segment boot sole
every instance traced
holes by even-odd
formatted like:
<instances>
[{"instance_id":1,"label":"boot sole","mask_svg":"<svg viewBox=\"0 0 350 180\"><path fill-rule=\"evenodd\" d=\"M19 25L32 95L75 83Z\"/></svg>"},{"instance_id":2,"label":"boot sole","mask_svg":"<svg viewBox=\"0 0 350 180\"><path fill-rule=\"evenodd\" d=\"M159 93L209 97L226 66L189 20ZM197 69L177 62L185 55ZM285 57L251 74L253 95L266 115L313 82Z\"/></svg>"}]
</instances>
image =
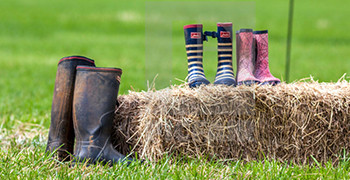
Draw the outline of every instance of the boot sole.
<instances>
[{"instance_id":1,"label":"boot sole","mask_svg":"<svg viewBox=\"0 0 350 180\"><path fill-rule=\"evenodd\" d=\"M245 81L241 81L237 83L237 86L246 85L246 86L250 86L255 84L259 84L261 82L258 81L252 80L249 80Z\"/></svg>"},{"instance_id":2,"label":"boot sole","mask_svg":"<svg viewBox=\"0 0 350 180\"><path fill-rule=\"evenodd\" d=\"M236 81L235 81L231 79L224 79L214 82L214 85L224 85L231 86L235 87L236 85Z\"/></svg>"},{"instance_id":3,"label":"boot sole","mask_svg":"<svg viewBox=\"0 0 350 180\"><path fill-rule=\"evenodd\" d=\"M211 83L207 80L205 79L199 79L201 80L197 80L193 82L189 83L189 87L191 88L195 88L200 86L203 85L207 85Z\"/></svg>"},{"instance_id":4,"label":"boot sole","mask_svg":"<svg viewBox=\"0 0 350 180\"><path fill-rule=\"evenodd\" d=\"M271 85L273 86L277 85L281 83L280 81L265 81L265 82L258 84L261 85Z\"/></svg>"}]
</instances>

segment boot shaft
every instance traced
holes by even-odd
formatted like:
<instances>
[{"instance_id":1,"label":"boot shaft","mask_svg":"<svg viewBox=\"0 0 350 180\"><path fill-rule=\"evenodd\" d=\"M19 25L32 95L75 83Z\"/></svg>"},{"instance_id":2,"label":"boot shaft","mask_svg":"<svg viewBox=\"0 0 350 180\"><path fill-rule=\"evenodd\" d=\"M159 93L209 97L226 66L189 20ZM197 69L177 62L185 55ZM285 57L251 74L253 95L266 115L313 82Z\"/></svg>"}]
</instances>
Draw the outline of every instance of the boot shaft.
<instances>
[{"instance_id":1,"label":"boot shaft","mask_svg":"<svg viewBox=\"0 0 350 180\"><path fill-rule=\"evenodd\" d=\"M70 56L61 59L58 64L55 83L52 106L51 115L51 120L56 120L67 119L71 120L72 106L74 88L76 73L76 67L79 65L83 65L88 66L95 67L94 60L85 57L79 56Z\"/></svg>"},{"instance_id":2,"label":"boot shaft","mask_svg":"<svg viewBox=\"0 0 350 180\"><path fill-rule=\"evenodd\" d=\"M236 32L236 48L237 64L237 68L244 67L249 68L253 73L254 67L254 65L252 60L253 58L253 51L254 53L253 46L253 30L251 29L240 29L242 30Z\"/></svg>"},{"instance_id":3,"label":"boot shaft","mask_svg":"<svg viewBox=\"0 0 350 180\"><path fill-rule=\"evenodd\" d=\"M109 138L112 131L115 107L116 106L117 98L122 70L117 68L95 68L84 66L78 66L77 69L76 82L73 101L74 105L73 110L74 117L73 118L75 133L77 140L77 144L81 141L85 141L93 143L96 146L103 146L102 141L94 141L95 139L100 138L104 139Z\"/></svg>"},{"instance_id":4,"label":"boot shaft","mask_svg":"<svg viewBox=\"0 0 350 180\"><path fill-rule=\"evenodd\" d=\"M256 69L255 74L257 77L261 76L261 72L262 74L264 70L269 69L268 60L269 62L268 51L268 31L266 30L262 31L254 31L254 40L255 52L254 56L256 65L255 64Z\"/></svg>"}]
</instances>

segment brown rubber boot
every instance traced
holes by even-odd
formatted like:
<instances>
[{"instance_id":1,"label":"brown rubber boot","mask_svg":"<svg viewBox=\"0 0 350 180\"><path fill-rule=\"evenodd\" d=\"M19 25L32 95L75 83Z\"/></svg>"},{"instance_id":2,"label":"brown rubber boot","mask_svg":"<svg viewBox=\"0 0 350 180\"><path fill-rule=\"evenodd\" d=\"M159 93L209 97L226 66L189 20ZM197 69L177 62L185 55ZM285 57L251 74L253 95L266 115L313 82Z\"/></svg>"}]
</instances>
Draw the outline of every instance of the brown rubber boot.
<instances>
[{"instance_id":1,"label":"brown rubber boot","mask_svg":"<svg viewBox=\"0 0 350 180\"><path fill-rule=\"evenodd\" d=\"M76 141L75 155L76 161L80 162L85 161L92 164L99 162L111 164L126 160L129 162L130 158L126 159L124 155L115 150L111 142L111 138L113 127L114 114L117 101L117 98L122 70L115 68L98 68L83 66L78 66L77 69L76 81L74 93L73 108L73 118Z\"/></svg>"},{"instance_id":2,"label":"brown rubber boot","mask_svg":"<svg viewBox=\"0 0 350 180\"><path fill-rule=\"evenodd\" d=\"M236 42L237 70L237 85L244 85L242 84L249 85L261 82L254 76L253 50L253 30L251 29L242 29L236 32Z\"/></svg>"},{"instance_id":3,"label":"brown rubber boot","mask_svg":"<svg viewBox=\"0 0 350 180\"><path fill-rule=\"evenodd\" d=\"M84 65L94 67L95 65L93 60L85 57L79 56L70 56L61 59L58 64L52 105L51 116L51 123L50 127L46 152L52 152L56 150L56 154L59 161L66 161L70 160L69 154L73 154L74 140L74 134L72 114L72 108L74 85L75 82L76 68L79 65Z\"/></svg>"}]
</instances>

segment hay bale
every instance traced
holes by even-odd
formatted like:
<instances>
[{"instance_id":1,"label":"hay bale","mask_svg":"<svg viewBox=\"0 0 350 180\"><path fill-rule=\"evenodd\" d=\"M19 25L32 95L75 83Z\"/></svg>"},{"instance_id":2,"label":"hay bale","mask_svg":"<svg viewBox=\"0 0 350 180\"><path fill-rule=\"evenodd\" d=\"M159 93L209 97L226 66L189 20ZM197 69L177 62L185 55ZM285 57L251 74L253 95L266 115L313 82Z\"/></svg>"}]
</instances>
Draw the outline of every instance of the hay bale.
<instances>
[{"instance_id":1,"label":"hay bale","mask_svg":"<svg viewBox=\"0 0 350 180\"><path fill-rule=\"evenodd\" d=\"M350 151L350 106L350 84L345 81L334 83L300 82L289 84L283 83L277 86L254 86L250 87L244 86L237 87L217 86L212 85L191 89L184 85L176 86L158 91L134 92L119 97L120 106L116 111L116 132L114 136L117 149L125 154L137 152L140 157L156 161L167 154L180 155L196 158L200 156L212 158L252 161L266 157L282 161L291 161L297 163L308 163L311 156L321 163L330 160L336 163L342 150Z\"/></svg>"}]
</instances>

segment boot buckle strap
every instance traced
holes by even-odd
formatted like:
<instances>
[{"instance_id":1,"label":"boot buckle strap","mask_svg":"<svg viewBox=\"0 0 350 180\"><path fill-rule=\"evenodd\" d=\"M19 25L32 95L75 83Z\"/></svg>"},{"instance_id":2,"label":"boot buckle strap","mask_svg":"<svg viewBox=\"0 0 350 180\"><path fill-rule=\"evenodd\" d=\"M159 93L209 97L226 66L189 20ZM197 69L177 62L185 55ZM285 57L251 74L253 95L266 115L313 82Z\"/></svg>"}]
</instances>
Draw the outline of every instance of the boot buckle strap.
<instances>
[{"instance_id":1,"label":"boot buckle strap","mask_svg":"<svg viewBox=\"0 0 350 180\"><path fill-rule=\"evenodd\" d=\"M217 36L217 32L215 31L205 31L203 35L203 39L204 41L208 41L208 40L207 36L211 36L212 38L216 38Z\"/></svg>"}]
</instances>

